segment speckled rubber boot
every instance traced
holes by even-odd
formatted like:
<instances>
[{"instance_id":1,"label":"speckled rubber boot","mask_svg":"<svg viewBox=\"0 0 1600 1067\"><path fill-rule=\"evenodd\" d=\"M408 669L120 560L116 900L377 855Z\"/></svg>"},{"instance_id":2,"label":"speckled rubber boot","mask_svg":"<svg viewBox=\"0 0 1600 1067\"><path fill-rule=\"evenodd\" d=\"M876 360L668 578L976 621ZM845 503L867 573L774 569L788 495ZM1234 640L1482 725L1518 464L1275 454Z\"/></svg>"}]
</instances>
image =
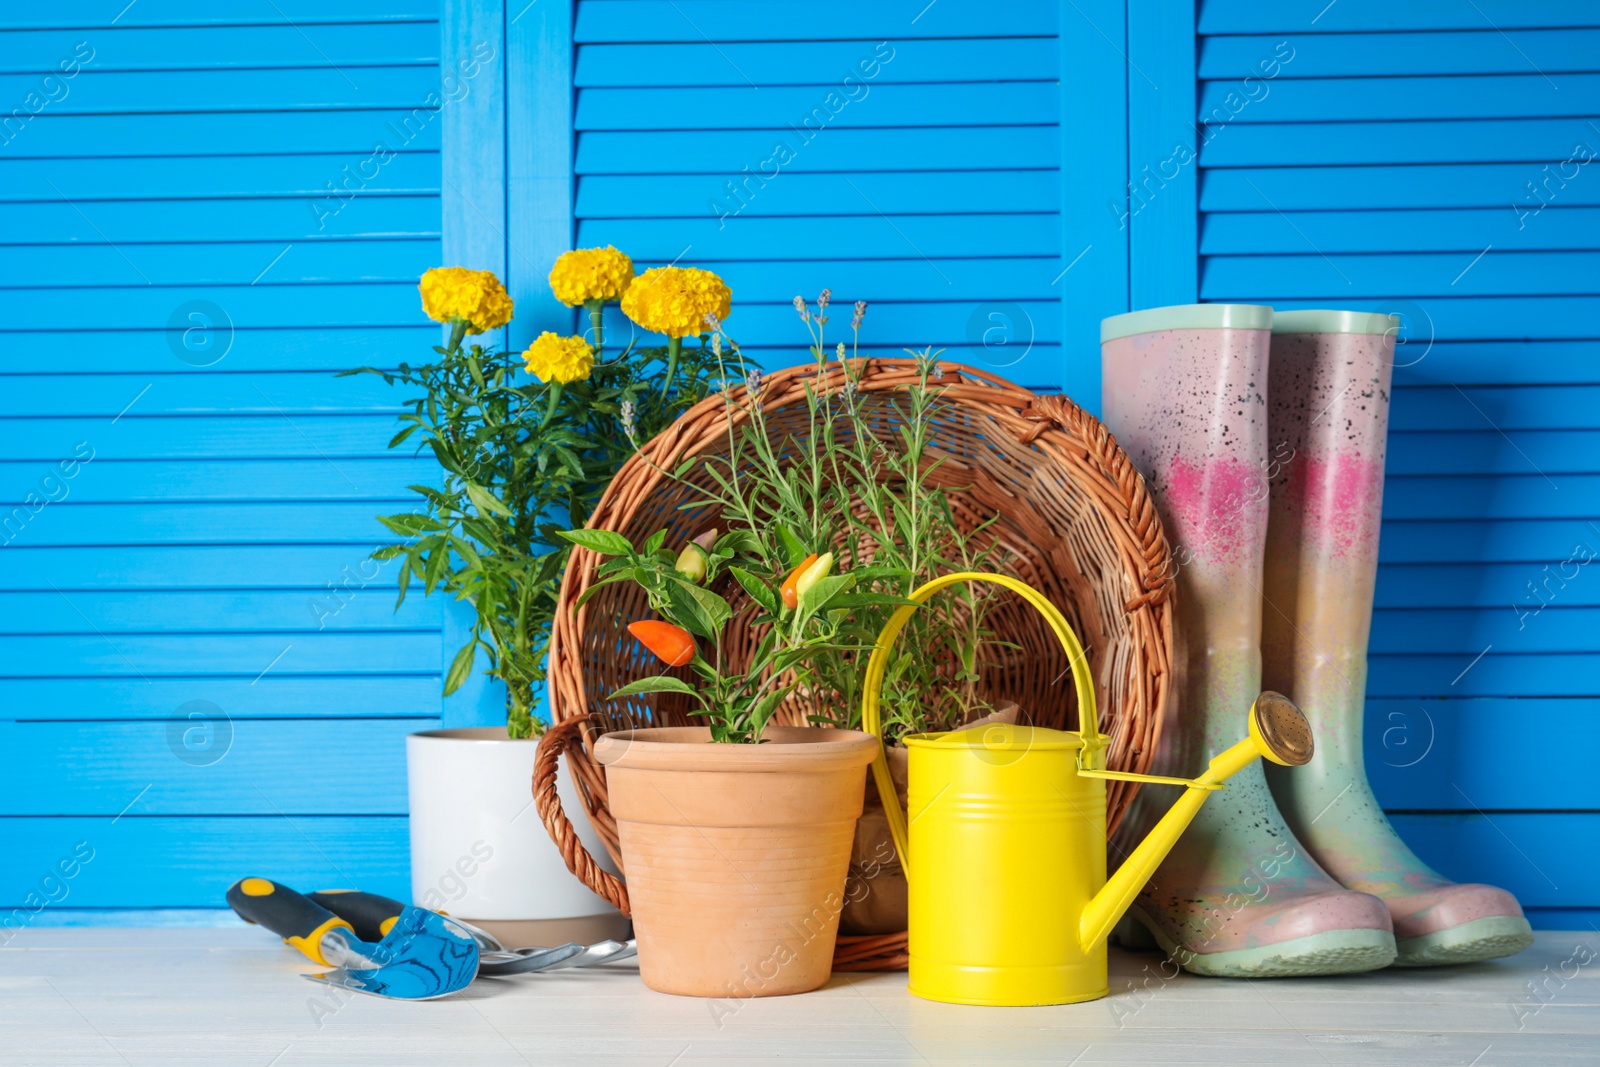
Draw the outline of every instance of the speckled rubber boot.
<instances>
[{"instance_id":1,"label":"speckled rubber boot","mask_svg":"<svg viewBox=\"0 0 1600 1067\"><path fill-rule=\"evenodd\" d=\"M1260 690L1262 577L1269 480L1275 472L1268 446L1266 392L1272 309L1245 305L1191 305L1116 316L1102 323L1103 419L1149 481L1178 563L1174 688L1153 773L1191 778L1246 732L1248 709ZM1279 813L1257 761L1210 798L1137 899L1132 914L1179 965L1197 974L1252 977L1331 974L1380 968L1394 961L1396 951L1388 912L1377 898L1343 888L1301 846ZM1178 795L1175 787L1144 785L1112 846L1112 862L1141 838Z\"/></svg>"},{"instance_id":2,"label":"speckled rubber boot","mask_svg":"<svg viewBox=\"0 0 1600 1067\"><path fill-rule=\"evenodd\" d=\"M1363 720L1368 644L1376 574L1390 387L1397 319L1386 315L1333 311L1280 312L1274 322L1268 393L1269 439L1285 452L1273 479L1267 546L1262 644L1264 686L1284 692L1304 710L1313 726L1317 749L1313 762L1288 774L1267 770L1269 784L1288 823L1315 859L1345 886L1383 899L1392 916L1400 967L1483 961L1516 953L1532 943L1533 934L1514 896L1493 886L1451 883L1422 863L1400 839L1369 789L1363 758Z\"/></svg>"}]
</instances>

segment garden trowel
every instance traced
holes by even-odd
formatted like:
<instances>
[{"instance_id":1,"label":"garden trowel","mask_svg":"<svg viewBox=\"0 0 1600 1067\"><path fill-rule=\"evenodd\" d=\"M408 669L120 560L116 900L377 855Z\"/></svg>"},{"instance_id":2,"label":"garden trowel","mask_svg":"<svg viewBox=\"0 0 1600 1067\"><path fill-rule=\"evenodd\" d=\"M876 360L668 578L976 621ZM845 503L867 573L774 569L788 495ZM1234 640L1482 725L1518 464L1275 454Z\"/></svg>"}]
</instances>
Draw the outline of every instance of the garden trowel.
<instances>
[{"instance_id":1,"label":"garden trowel","mask_svg":"<svg viewBox=\"0 0 1600 1067\"><path fill-rule=\"evenodd\" d=\"M265 878L244 878L227 889L227 901L240 918L271 930L316 963L335 968L331 972L305 976L314 981L386 998L414 1000L435 998L456 992L468 985L478 973L479 947L473 936L449 919L426 909L408 906L383 921L380 940L363 940L351 923L298 892Z\"/></svg>"},{"instance_id":2,"label":"garden trowel","mask_svg":"<svg viewBox=\"0 0 1600 1067\"><path fill-rule=\"evenodd\" d=\"M493 977L507 977L518 974L553 971L630 958L636 954L636 942L603 941L588 946L572 942L557 946L507 949L492 934L461 919L447 917L449 922L462 928L477 941L480 952L478 975ZM406 909L406 905L378 894L352 890L334 889L309 893L310 900L350 923L358 937L370 941L383 937Z\"/></svg>"}]
</instances>

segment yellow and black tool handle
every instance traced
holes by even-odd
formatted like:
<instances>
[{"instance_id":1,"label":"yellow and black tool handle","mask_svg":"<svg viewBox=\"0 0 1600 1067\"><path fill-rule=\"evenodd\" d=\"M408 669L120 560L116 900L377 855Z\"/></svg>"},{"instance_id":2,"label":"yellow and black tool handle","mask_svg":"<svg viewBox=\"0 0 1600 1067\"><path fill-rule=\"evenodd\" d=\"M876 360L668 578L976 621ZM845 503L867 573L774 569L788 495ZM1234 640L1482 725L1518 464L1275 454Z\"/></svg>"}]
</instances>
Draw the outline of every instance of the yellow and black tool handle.
<instances>
[{"instance_id":1,"label":"yellow and black tool handle","mask_svg":"<svg viewBox=\"0 0 1600 1067\"><path fill-rule=\"evenodd\" d=\"M247 922L265 927L317 963L333 967L341 965L324 958L321 948L322 937L332 929L348 930L352 939L356 936L352 924L295 890L264 878L250 877L242 879L229 887L225 898L233 910Z\"/></svg>"},{"instance_id":2,"label":"yellow and black tool handle","mask_svg":"<svg viewBox=\"0 0 1600 1067\"><path fill-rule=\"evenodd\" d=\"M387 935L406 907L403 903L377 894L354 890L323 890L309 894L309 900L351 924L358 938L368 942L379 942Z\"/></svg>"}]
</instances>

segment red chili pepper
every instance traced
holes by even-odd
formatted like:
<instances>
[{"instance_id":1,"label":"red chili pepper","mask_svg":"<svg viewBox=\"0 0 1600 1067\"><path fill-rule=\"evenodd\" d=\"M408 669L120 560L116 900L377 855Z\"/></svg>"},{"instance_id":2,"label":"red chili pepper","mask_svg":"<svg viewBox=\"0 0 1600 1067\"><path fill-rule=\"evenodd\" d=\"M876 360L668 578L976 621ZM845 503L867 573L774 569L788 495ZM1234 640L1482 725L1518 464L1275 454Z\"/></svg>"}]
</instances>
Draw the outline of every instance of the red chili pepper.
<instances>
[{"instance_id":1,"label":"red chili pepper","mask_svg":"<svg viewBox=\"0 0 1600 1067\"><path fill-rule=\"evenodd\" d=\"M695 656L696 648L692 635L682 628L660 620L642 620L628 624L628 631L647 649L669 666L682 666L690 662Z\"/></svg>"},{"instance_id":2,"label":"red chili pepper","mask_svg":"<svg viewBox=\"0 0 1600 1067\"><path fill-rule=\"evenodd\" d=\"M798 606L799 592L796 587L797 579L817 560L818 556L814 553L807 557L789 573L780 586L780 591L782 603L785 608L793 610Z\"/></svg>"}]
</instances>

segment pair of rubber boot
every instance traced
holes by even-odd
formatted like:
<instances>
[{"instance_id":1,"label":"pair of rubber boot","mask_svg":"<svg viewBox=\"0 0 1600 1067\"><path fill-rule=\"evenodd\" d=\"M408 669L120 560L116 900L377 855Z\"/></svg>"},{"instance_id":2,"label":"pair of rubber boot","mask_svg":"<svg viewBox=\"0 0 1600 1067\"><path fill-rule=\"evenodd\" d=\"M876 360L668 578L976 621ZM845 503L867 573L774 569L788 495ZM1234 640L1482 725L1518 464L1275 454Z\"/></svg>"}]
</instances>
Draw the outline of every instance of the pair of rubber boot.
<instances>
[{"instance_id":1,"label":"pair of rubber boot","mask_svg":"<svg viewBox=\"0 0 1600 1067\"><path fill-rule=\"evenodd\" d=\"M1368 787L1362 749L1366 657L1376 572L1390 386L1397 321L1392 316L1336 311L1282 312L1254 305L1186 305L1118 315L1102 323L1103 419L1147 479L1172 542L1177 576L1175 679L1154 773L1191 778L1242 733L1249 705L1262 688L1284 692L1304 710L1314 729L1316 758L1305 768L1251 766L1211 799L1138 898L1118 935L1127 947L1159 947L1191 973L1230 976L1311 975L1477 961L1513 954L1532 942L1532 932L1515 898L1494 886L1451 883L1420 861L1397 835ZM1112 864L1123 841L1136 841L1175 797L1172 788L1146 785L1113 845Z\"/></svg>"}]
</instances>

